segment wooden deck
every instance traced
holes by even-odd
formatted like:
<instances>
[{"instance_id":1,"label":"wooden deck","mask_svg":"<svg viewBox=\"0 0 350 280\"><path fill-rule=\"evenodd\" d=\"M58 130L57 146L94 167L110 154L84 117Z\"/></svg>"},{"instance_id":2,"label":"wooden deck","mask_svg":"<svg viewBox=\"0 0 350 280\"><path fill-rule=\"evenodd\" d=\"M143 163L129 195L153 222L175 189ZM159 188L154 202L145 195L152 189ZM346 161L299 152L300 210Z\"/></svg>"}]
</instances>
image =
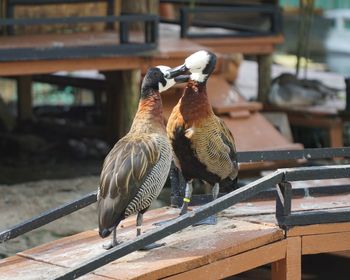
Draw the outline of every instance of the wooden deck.
<instances>
[{"instance_id":1,"label":"wooden deck","mask_svg":"<svg viewBox=\"0 0 350 280\"><path fill-rule=\"evenodd\" d=\"M165 246L149 251L137 251L92 272L80 279L219 279L234 275L267 264L272 264L272 279L301 279L301 255L350 250L350 223L324 224L295 227L285 231L275 225L274 211L275 201L257 201L238 204L221 212L216 226L206 226L190 227L163 239ZM0 279L53 279L64 272L66 268L71 268L104 252L102 245L110 240L102 240L98 235L97 230L91 230L67 237L21 252L16 255L0 261ZM325 210L335 208L350 208L350 195L335 195L331 196L297 198L293 200L293 211ZM179 209L167 208L160 208L146 213L144 231L152 230L154 222L168 219L177 216ZM118 237L123 242L134 238L136 232L135 225L135 217L133 216L122 222Z\"/></svg>"},{"instance_id":2,"label":"wooden deck","mask_svg":"<svg viewBox=\"0 0 350 280\"><path fill-rule=\"evenodd\" d=\"M22 76L18 79L19 121L32 118L32 104L30 91L31 75L42 74L48 74L60 71L95 70L106 73L105 71L126 70L140 69L144 74L150 66L167 65L171 67L181 64L187 56L201 49L208 49L214 51L218 56L217 71L219 75L222 70L223 54L238 52L247 53L261 56L265 56L272 53L276 44L282 42L283 38L279 36L247 38L198 39L182 39L172 31L160 36L158 48L155 52L140 54L136 56L125 55L88 57L82 58L68 58L62 57L55 59L23 60L0 62L0 76ZM292 144L281 136L279 132L263 117L257 112L262 108L261 104L249 103L240 98L239 100L232 99L231 89L225 80L217 75L219 78L212 78L209 83L211 95L211 101L217 114L228 114L224 118L233 133L237 138L239 150L265 150L273 148L287 149L301 146ZM118 44L119 39L118 33L110 32L96 32L83 34L60 34L28 35L0 37L0 49L15 49L31 47L36 48L59 48L79 46L107 45ZM107 99L114 104L107 110L108 120L107 127L104 127L100 134L109 140L117 138L119 131L126 132L119 125L119 120L115 112L121 111L125 108L119 108L121 102L116 101L115 93L119 91L122 84L114 85L111 81L113 77L107 77L106 83L110 85L107 91ZM261 137L257 142L255 137L245 137L251 134L252 125L257 130L253 133L272 136ZM176 104L179 94L170 98L167 110ZM271 76L267 73L263 79L269 83ZM136 33L131 39L138 39ZM244 141L249 138L254 141Z\"/></svg>"},{"instance_id":3,"label":"wooden deck","mask_svg":"<svg viewBox=\"0 0 350 280\"><path fill-rule=\"evenodd\" d=\"M255 41L251 38L211 39L204 42L187 39L182 39L175 36L173 37L160 37L158 50L155 52L134 56L102 56L83 58L67 58L61 57L60 59L50 60L18 61L0 62L0 76L28 75L39 74L46 74L60 71L97 70L102 71L136 69L141 68L146 69L150 66L162 64L171 66L175 66L183 62L186 57L192 53L201 49L210 49L221 54L218 43L222 42L236 47L231 49L230 53L240 52L258 55L263 55L273 52L275 45L282 42L282 37L277 37L255 38ZM21 47L47 48L51 47L108 45L117 44L119 40L118 34L110 32L63 35L58 34L52 35L25 35L12 37L0 37L0 49L17 49ZM214 45L207 43L211 41L216 41Z\"/></svg>"},{"instance_id":4,"label":"wooden deck","mask_svg":"<svg viewBox=\"0 0 350 280\"><path fill-rule=\"evenodd\" d=\"M144 74L150 66L163 65L175 66L183 63L184 59L192 53L201 49L210 49L209 44L212 40L207 39L202 42L196 40L182 39L176 37L160 37L158 52L142 56L95 57L82 59L70 59L0 62L0 76L43 74L59 71L89 70L93 69L101 71L133 69L140 69ZM231 86L225 80L221 74L223 59L222 53L218 52L217 74L212 76L208 83L208 90L211 102L216 113L224 119L237 141L238 151L301 148L301 145L292 143L283 137L259 112L263 108L260 103L246 101L237 93L232 92ZM46 35L45 40L38 35L44 42L32 40L26 42L25 37L31 38L35 35L24 35L14 39L0 38L0 44L1 48L12 47L19 47L24 41L23 45L37 46L44 45L48 46L56 43L73 45L81 42L86 45L92 44L96 39L98 43L110 44L117 39L116 34L105 32L103 34L97 33L72 36L62 35ZM243 52L250 45L256 45L255 53L260 54L260 45L267 45L273 48L282 38L268 37L266 38L247 38L215 39L218 44L213 44L214 50L221 44L227 45L231 43L233 47L237 42ZM182 86L163 95L164 111L167 118L182 93ZM31 107L31 101L23 103L20 112L26 112L30 117ZM111 124L101 133L107 134L111 131L118 131L118 127L114 127L117 123ZM23 91L22 97L30 96L29 92ZM260 166L266 166L266 164L258 164L254 168ZM109 94L115 96L115 90ZM118 110L115 104L113 112ZM1 46L2 41L5 45Z\"/></svg>"}]
</instances>

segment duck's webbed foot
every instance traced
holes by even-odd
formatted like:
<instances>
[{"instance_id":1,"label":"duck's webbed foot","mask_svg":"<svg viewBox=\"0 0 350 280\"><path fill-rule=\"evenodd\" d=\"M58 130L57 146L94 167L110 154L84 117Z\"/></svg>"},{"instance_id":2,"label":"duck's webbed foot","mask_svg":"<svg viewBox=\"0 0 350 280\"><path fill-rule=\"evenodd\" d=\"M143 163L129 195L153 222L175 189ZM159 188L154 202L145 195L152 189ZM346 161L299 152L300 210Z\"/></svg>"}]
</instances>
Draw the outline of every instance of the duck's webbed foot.
<instances>
[{"instance_id":1,"label":"duck's webbed foot","mask_svg":"<svg viewBox=\"0 0 350 280\"><path fill-rule=\"evenodd\" d=\"M217 223L217 217L216 215L212 215L203 220L199 222L194 224L193 226L204 225L216 225ZM213 186L212 190L213 200L216 200L218 196L219 192L219 184L217 183Z\"/></svg>"},{"instance_id":2,"label":"duck's webbed foot","mask_svg":"<svg viewBox=\"0 0 350 280\"><path fill-rule=\"evenodd\" d=\"M106 250L108 250L122 243L123 242L118 242L116 236L116 228L115 228L112 233L113 234L112 239L112 241L110 243L102 245L102 247Z\"/></svg>"}]
</instances>

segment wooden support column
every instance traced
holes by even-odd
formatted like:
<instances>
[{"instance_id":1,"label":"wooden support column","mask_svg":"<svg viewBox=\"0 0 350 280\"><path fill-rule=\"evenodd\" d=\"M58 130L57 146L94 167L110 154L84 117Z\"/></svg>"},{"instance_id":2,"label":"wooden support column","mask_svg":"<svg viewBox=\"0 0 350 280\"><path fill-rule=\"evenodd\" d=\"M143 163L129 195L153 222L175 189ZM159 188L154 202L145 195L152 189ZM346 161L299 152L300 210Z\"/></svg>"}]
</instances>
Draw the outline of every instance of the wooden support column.
<instances>
[{"instance_id":1,"label":"wooden support column","mask_svg":"<svg viewBox=\"0 0 350 280\"><path fill-rule=\"evenodd\" d=\"M292 237L287 239L287 246L286 255L285 259L280 260L273 263L272 264L271 276L272 280L300 280L301 278L301 237Z\"/></svg>"},{"instance_id":2,"label":"wooden support column","mask_svg":"<svg viewBox=\"0 0 350 280\"><path fill-rule=\"evenodd\" d=\"M272 58L272 54L266 54L262 55L258 55L257 57L258 63L258 95L257 100L265 104L268 100L268 96L270 91L271 81L271 74Z\"/></svg>"},{"instance_id":3,"label":"wooden support column","mask_svg":"<svg viewBox=\"0 0 350 280\"><path fill-rule=\"evenodd\" d=\"M343 125L341 119L340 121L336 123L332 126L329 129L329 137L330 147L334 148L337 147L343 147Z\"/></svg>"},{"instance_id":4,"label":"wooden support column","mask_svg":"<svg viewBox=\"0 0 350 280\"><path fill-rule=\"evenodd\" d=\"M129 63L129 70L103 72L106 78L107 86L107 112L108 140L110 143L114 143L128 132L130 128L138 106L140 91L140 70L132 69ZM119 10L123 13L149 13L158 14L159 4L158 0L149 0L145 1L133 0L121 0L109 5L110 12L113 8L115 14ZM129 34L128 31L137 31L144 30L143 24L138 23L128 25L126 29L123 30L127 32L122 37L122 41L127 39Z\"/></svg>"},{"instance_id":5,"label":"wooden support column","mask_svg":"<svg viewBox=\"0 0 350 280\"><path fill-rule=\"evenodd\" d=\"M140 93L140 70L124 70L122 71L113 71L103 72L106 78L107 88L107 104L106 108L107 112L107 126L108 140L110 143L114 143L128 132L130 128L137 109Z\"/></svg>"},{"instance_id":6,"label":"wooden support column","mask_svg":"<svg viewBox=\"0 0 350 280\"><path fill-rule=\"evenodd\" d=\"M17 103L18 121L21 122L32 118L32 77L30 76L21 76L17 78Z\"/></svg>"}]
</instances>

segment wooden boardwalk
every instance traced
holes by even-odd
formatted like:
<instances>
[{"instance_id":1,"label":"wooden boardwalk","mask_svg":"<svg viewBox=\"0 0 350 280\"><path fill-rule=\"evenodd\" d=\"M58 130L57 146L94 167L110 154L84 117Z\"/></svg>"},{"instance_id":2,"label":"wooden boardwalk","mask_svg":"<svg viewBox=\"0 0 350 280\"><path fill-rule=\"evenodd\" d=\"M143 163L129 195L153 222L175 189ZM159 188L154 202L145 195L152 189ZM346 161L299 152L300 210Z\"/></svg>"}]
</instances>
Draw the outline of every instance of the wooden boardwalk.
<instances>
[{"instance_id":1,"label":"wooden boardwalk","mask_svg":"<svg viewBox=\"0 0 350 280\"><path fill-rule=\"evenodd\" d=\"M80 279L215 279L219 279L240 273L267 264L272 264L272 279L301 279L301 255L350 250L350 223L343 223L301 226L292 228L287 231L281 229L274 223L275 202L270 200L240 203L220 213L217 226L207 226L189 227L162 240L166 246L149 251L137 251L96 270L92 273L85 275ZM91 230L67 237L21 252L16 255L0 261L0 279L53 279L61 274L68 268L74 267L103 253L102 245L110 240L102 240L98 235L97 230ZM327 210L338 208L346 209L350 207L350 194L329 196L297 198L293 200L293 211ZM149 231L153 226L153 222L169 219L178 215L178 209L168 208L162 208L146 212L144 231ZM118 238L123 241L135 238L135 217L130 217L122 223Z\"/></svg>"}]
</instances>

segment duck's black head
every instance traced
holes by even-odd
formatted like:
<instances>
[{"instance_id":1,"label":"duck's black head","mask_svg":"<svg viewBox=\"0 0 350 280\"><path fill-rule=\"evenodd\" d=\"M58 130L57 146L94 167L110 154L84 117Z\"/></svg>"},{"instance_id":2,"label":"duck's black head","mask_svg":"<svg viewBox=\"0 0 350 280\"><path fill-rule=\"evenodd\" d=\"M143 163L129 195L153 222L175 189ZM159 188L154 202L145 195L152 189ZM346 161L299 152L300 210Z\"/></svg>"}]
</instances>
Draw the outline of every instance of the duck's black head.
<instances>
[{"instance_id":1,"label":"duck's black head","mask_svg":"<svg viewBox=\"0 0 350 280\"><path fill-rule=\"evenodd\" d=\"M188 70L191 74L189 79L199 82L205 82L213 71L214 71L216 63L216 55L213 53L205 50L201 50L187 57L184 64L172 69L168 70L166 76L168 78L173 78L177 76L186 73Z\"/></svg>"},{"instance_id":2,"label":"duck's black head","mask_svg":"<svg viewBox=\"0 0 350 280\"><path fill-rule=\"evenodd\" d=\"M141 98L145 98L151 94L153 94L156 92L162 93L161 92L165 91L177 83L185 82L188 80L189 76L184 77L172 78L166 78L165 75L170 68L171 67L163 66L158 66L149 69L144 77L141 88Z\"/></svg>"}]
</instances>

